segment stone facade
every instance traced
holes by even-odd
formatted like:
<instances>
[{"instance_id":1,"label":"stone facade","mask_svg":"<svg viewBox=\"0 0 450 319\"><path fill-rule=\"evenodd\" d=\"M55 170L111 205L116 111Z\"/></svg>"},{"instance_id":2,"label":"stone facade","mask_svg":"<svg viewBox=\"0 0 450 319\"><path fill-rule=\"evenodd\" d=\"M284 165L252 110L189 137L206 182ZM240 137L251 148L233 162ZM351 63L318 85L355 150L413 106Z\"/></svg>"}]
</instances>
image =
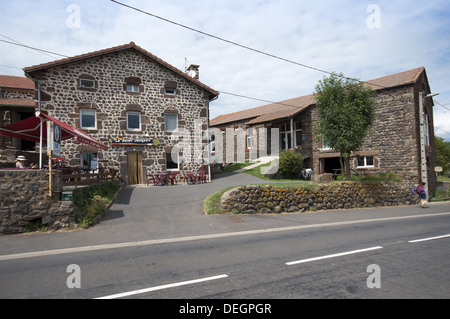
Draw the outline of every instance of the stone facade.
<instances>
[{"instance_id":1,"label":"stone facade","mask_svg":"<svg viewBox=\"0 0 450 319\"><path fill-rule=\"evenodd\" d=\"M56 230L67 226L74 222L75 207L72 201L60 201L60 196L62 189L62 184L61 171L54 171L54 175L52 187L54 194L52 197L48 196L49 192L49 184L48 171L44 170L12 170L1 169L0 174L0 233L21 233L26 231L28 226L32 221L46 226L50 230Z\"/></svg>"},{"instance_id":2,"label":"stone facade","mask_svg":"<svg viewBox=\"0 0 450 319\"><path fill-rule=\"evenodd\" d=\"M419 183L420 177L421 153L420 155L419 91L427 95L430 91L424 67L367 82L375 90L376 112L375 121L360 150L352 155L351 165L354 173L362 174L393 173L414 183ZM240 119L238 113L229 114L229 118L233 120L227 123L227 114L212 120L213 127L218 127L225 132L229 127L241 127L245 130L249 127L265 127L269 131L273 128L279 128L280 138L280 149L288 149L299 152L305 160L305 167L313 170L314 174L321 174L328 173L336 175L340 166L339 160L340 154L332 150L325 148L315 134L316 125L318 118L316 104L306 97L298 98L298 105L292 104L295 99L243 111ZM423 104L425 113L428 119L427 133L428 141L426 148L426 161L428 174L428 185L431 190L436 187L436 177L434 173L435 159L434 142L433 111L431 99L425 99ZM239 144L233 145L225 144L223 158L227 160L229 151L235 151ZM270 132L266 138L268 150L270 147ZM292 107L297 107L297 113L291 111ZM254 135L254 140L259 142L259 136ZM224 141L228 142L229 138L221 137ZM244 133L241 141L245 141L246 137ZM284 134L282 133L283 127L287 127ZM297 132L297 122L301 131ZM291 137L290 143L285 141Z\"/></svg>"},{"instance_id":3,"label":"stone facade","mask_svg":"<svg viewBox=\"0 0 450 319\"><path fill-rule=\"evenodd\" d=\"M192 138L196 128L205 130L207 123L207 108L210 100L217 97L218 93L135 45L130 44L25 69L26 73L41 83L42 107L43 112L76 128L80 128L104 144L110 144L109 151L102 151L72 140L64 141L61 152L70 166L83 166L87 156L82 154L91 154L93 158L98 158L98 166L119 170L120 178L129 183L145 183L145 174L167 170L168 157L171 152L178 153L178 170L197 170L203 165L202 152L207 143L204 135L196 139ZM118 138L136 141L149 139L153 141L152 145L138 144L127 146L114 146L110 143ZM176 115L178 133L168 132L165 128L165 114ZM130 178L130 159L136 154L139 170L133 182ZM90 127L83 127L81 120L81 112L95 116L95 124ZM135 115L134 123L137 127L130 128L130 114ZM180 162L183 158L200 160Z\"/></svg>"},{"instance_id":4,"label":"stone facade","mask_svg":"<svg viewBox=\"0 0 450 319\"><path fill-rule=\"evenodd\" d=\"M395 206L417 204L419 200L417 195L414 195L412 191L414 184L407 182L360 183L352 182L343 182L334 184L323 184L314 189L308 188L275 188L271 186L243 186L232 189L222 195L221 202L222 209L227 212L251 214L256 213L270 213L299 212L332 209L346 209L368 207Z\"/></svg>"}]
</instances>

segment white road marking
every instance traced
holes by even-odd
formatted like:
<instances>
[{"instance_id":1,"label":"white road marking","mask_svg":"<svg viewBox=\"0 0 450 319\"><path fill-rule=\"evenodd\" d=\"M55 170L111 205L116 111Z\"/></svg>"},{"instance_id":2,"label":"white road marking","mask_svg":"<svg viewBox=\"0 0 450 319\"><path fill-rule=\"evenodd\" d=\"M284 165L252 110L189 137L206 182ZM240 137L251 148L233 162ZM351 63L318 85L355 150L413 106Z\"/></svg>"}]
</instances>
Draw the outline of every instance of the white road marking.
<instances>
[{"instance_id":1,"label":"white road marking","mask_svg":"<svg viewBox=\"0 0 450 319\"><path fill-rule=\"evenodd\" d=\"M445 213L427 214L405 216L389 217L347 221L324 223L320 224L302 225L274 228L250 230L246 231L222 233L205 235L192 236L173 238L149 240L109 244L105 244L67 248L30 252L5 255L0 255L0 261L25 258L38 257L71 253L86 252L100 250L123 248L161 244L173 243L200 240L214 239L228 237L242 236L288 231L317 228L359 224L364 223L387 221L392 221L410 219L450 215L450 211Z\"/></svg>"},{"instance_id":2,"label":"white road marking","mask_svg":"<svg viewBox=\"0 0 450 319\"><path fill-rule=\"evenodd\" d=\"M94 299L115 299L134 295L146 293L165 289L177 287L194 284L203 282L216 280L226 278L229 276L225 274L221 275L215 276L198 279L180 282L153 287L142 289L127 292L110 295L102 297L96 298Z\"/></svg>"},{"instance_id":3,"label":"white road marking","mask_svg":"<svg viewBox=\"0 0 450 319\"><path fill-rule=\"evenodd\" d=\"M445 235L433 237L426 238L414 240L407 241L410 243L413 243L425 241L439 239L443 238L450 237L450 234L446 235Z\"/></svg>"},{"instance_id":4,"label":"white road marking","mask_svg":"<svg viewBox=\"0 0 450 319\"><path fill-rule=\"evenodd\" d=\"M325 259L338 257L353 254L375 250L384 248L380 246L376 246L376 247L367 248L363 249L350 251L334 254L322 256L311 258L294 261L288 262L286 262L286 265L294 265L298 264L303 263Z\"/></svg>"}]
</instances>

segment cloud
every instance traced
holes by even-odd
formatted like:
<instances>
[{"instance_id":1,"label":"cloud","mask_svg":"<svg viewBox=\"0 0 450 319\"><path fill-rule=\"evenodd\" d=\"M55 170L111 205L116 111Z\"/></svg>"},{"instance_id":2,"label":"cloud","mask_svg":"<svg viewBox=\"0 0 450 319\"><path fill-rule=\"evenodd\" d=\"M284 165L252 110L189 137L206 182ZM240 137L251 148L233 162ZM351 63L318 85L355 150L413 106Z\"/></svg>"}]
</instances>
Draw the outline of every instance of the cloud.
<instances>
[{"instance_id":1,"label":"cloud","mask_svg":"<svg viewBox=\"0 0 450 319\"><path fill-rule=\"evenodd\" d=\"M125 3L151 13L252 48L323 70L342 72L348 76L368 80L425 65L432 91L441 92L435 100L450 107L450 90L447 79L450 72L450 43L447 39L450 28L450 11L444 1L376 1L380 14L380 28L368 28L367 21L371 14L367 9L374 2L350 0L337 1L255 0L251 1L223 0L166 1L162 0L120 0ZM14 0L2 4L3 17L0 23L0 33L28 45L71 56L123 44L132 41L178 68L183 70L186 62L200 65L200 80L217 90L273 101L279 101L312 93L317 82L326 74L260 54L186 29L124 7L107 0L97 1L77 0L49 1ZM54 59L41 53L0 42L0 73L22 75L20 68L53 60ZM223 94L211 104L211 117L264 104L263 102ZM445 135L442 131L450 131L449 111L436 104L434 117L436 134L450 140L450 134ZM73 3L80 7L81 28L69 28L66 22L71 13L66 10Z\"/></svg>"}]
</instances>

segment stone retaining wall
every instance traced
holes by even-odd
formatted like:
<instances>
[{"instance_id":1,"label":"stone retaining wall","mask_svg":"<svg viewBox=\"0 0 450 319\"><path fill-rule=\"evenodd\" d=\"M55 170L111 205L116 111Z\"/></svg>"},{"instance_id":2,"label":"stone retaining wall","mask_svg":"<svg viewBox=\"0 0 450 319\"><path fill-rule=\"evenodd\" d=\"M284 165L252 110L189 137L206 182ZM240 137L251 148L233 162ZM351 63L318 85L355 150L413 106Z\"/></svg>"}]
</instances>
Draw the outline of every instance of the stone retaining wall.
<instances>
[{"instance_id":1,"label":"stone retaining wall","mask_svg":"<svg viewBox=\"0 0 450 319\"><path fill-rule=\"evenodd\" d=\"M258 213L302 212L308 210L341 209L388 206L411 205L418 203L418 197L412 191L414 185L408 182L373 182L369 183L353 182L341 182L343 183L324 184L314 188L275 188L271 186L243 186L235 188L223 194L221 201L222 207L226 212L241 213L249 214Z\"/></svg>"},{"instance_id":2,"label":"stone retaining wall","mask_svg":"<svg viewBox=\"0 0 450 319\"><path fill-rule=\"evenodd\" d=\"M39 222L49 230L56 230L67 226L74 221L75 206L72 201L61 201L60 196L62 189L61 171L54 171L52 187L54 194L52 197L48 196L49 192L49 185L48 170L6 170L4 169L0 171L0 233L21 233L26 232L27 226L32 222Z\"/></svg>"}]
</instances>

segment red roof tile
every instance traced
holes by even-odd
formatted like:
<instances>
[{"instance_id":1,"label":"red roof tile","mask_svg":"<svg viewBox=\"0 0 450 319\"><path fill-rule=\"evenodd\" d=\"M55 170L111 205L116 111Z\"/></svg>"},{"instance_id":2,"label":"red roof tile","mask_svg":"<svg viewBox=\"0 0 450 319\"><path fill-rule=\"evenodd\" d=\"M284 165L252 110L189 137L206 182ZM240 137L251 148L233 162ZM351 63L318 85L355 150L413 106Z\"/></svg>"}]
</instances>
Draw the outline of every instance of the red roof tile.
<instances>
[{"instance_id":1,"label":"red roof tile","mask_svg":"<svg viewBox=\"0 0 450 319\"><path fill-rule=\"evenodd\" d=\"M35 104L36 104L34 100L14 99L8 99L0 98L0 105L9 106L35 106Z\"/></svg>"},{"instance_id":2,"label":"red roof tile","mask_svg":"<svg viewBox=\"0 0 450 319\"><path fill-rule=\"evenodd\" d=\"M35 89L35 85L34 81L26 77L13 76L7 75L0 75L0 87L8 88L25 89L33 90Z\"/></svg>"},{"instance_id":3,"label":"red roof tile","mask_svg":"<svg viewBox=\"0 0 450 319\"><path fill-rule=\"evenodd\" d=\"M129 42L131 43L110 48L71 57L51 62L41 64L24 68L26 73L45 69L66 64L111 53L124 50L134 49L147 56L157 62L166 67L190 81L194 83L208 91L214 96L218 96L220 92L218 92L182 71L173 66L140 47L133 42Z\"/></svg>"},{"instance_id":4,"label":"red roof tile","mask_svg":"<svg viewBox=\"0 0 450 319\"><path fill-rule=\"evenodd\" d=\"M247 120L246 124L254 124L266 122L289 117L294 115L306 109L307 107L316 103L314 96L314 94L304 96L253 108L237 112L221 115L211 120L210 126L226 125L224 124L240 121ZM371 80L365 82L365 84L369 86L374 90L386 89L414 83L425 69L424 67L418 68L387 76Z\"/></svg>"}]
</instances>

